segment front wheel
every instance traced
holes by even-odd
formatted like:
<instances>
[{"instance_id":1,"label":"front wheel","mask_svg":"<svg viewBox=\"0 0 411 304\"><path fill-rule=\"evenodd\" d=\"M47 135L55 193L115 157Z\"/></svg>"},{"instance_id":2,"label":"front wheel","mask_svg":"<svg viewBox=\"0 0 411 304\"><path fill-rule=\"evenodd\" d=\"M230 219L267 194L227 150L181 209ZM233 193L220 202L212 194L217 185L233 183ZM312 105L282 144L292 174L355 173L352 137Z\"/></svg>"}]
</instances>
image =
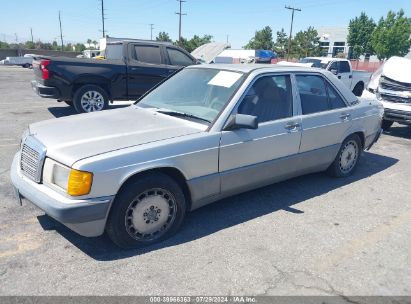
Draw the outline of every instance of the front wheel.
<instances>
[{"instance_id":1,"label":"front wheel","mask_svg":"<svg viewBox=\"0 0 411 304\"><path fill-rule=\"evenodd\" d=\"M135 248L156 243L169 237L175 233L181 225L185 216L186 207L186 203L184 195L179 185L171 178L167 175L160 173L143 175L127 184L123 190L118 195L113 203L108 220L106 228L107 234L114 243L120 247L125 248Z\"/></svg>"},{"instance_id":2,"label":"front wheel","mask_svg":"<svg viewBox=\"0 0 411 304\"><path fill-rule=\"evenodd\" d=\"M345 177L350 175L354 172L356 168L362 152L362 147L360 139L358 135L354 134L345 139L341 146L339 151L334 161L327 170L328 174L334 177Z\"/></svg>"},{"instance_id":3,"label":"front wheel","mask_svg":"<svg viewBox=\"0 0 411 304\"><path fill-rule=\"evenodd\" d=\"M89 112L102 111L108 107L109 99L108 95L104 89L99 86L95 85L84 85L77 90L74 95L73 102L75 108L78 113L85 113Z\"/></svg>"}]
</instances>

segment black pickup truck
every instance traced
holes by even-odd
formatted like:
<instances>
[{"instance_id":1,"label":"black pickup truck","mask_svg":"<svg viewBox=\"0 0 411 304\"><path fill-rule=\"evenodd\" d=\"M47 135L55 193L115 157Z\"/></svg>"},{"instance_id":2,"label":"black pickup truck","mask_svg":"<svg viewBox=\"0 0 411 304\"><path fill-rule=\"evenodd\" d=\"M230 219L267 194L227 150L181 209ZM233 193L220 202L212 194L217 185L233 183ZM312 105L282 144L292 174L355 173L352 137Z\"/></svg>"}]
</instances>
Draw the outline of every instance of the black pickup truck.
<instances>
[{"instance_id":1,"label":"black pickup truck","mask_svg":"<svg viewBox=\"0 0 411 304\"><path fill-rule=\"evenodd\" d=\"M72 106L80 113L85 112L100 111L108 107L109 102L116 100L129 100L138 98L154 86L180 69L185 66L196 64L196 59L184 50L169 43L139 40L123 41L116 48L120 48L116 55L102 60L78 58L52 57L41 57L33 62L35 78L32 82L32 87L40 97L51 98L63 101Z\"/></svg>"}]
</instances>

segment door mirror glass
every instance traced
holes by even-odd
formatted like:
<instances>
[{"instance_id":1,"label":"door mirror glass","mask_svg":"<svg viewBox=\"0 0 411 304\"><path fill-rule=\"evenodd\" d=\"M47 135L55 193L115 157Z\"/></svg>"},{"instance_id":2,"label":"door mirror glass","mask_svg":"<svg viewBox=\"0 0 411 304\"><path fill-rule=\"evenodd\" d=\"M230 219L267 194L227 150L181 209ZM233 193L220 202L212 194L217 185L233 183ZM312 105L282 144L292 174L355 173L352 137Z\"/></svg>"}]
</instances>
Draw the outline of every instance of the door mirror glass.
<instances>
[{"instance_id":1,"label":"door mirror glass","mask_svg":"<svg viewBox=\"0 0 411 304\"><path fill-rule=\"evenodd\" d=\"M329 71L335 75L339 74L338 73L338 70L336 69L332 69Z\"/></svg>"},{"instance_id":2,"label":"door mirror glass","mask_svg":"<svg viewBox=\"0 0 411 304\"><path fill-rule=\"evenodd\" d=\"M226 131L230 130L243 129L256 129L258 128L258 124L257 117L255 116L243 114L237 114L230 116L230 117L224 129Z\"/></svg>"}]
</instances>

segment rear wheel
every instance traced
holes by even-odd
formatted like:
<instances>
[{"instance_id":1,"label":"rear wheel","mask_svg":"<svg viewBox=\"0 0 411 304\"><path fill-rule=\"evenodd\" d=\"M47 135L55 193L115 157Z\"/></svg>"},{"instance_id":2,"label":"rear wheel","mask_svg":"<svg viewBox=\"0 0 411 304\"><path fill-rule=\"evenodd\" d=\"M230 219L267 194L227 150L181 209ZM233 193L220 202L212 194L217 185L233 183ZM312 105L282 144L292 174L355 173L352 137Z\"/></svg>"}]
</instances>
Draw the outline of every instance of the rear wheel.
<instances>
[{"instance_id":1,"label":"rear wheel","mask_svg":"<svg viewBox=\"0 0 411 304\"><path fill-rule=\"evenodd\" d=\"M101 111L107 108L108 106L109 99L108 95L105 90L100 87L96 85L84 85L77 90L74 95L73 102L75 108L78 113L83 113L90 112Z\"/></svg>"},{"instance_id":2,"label":"rear wheel","mask_svg":"<svg viewBox=\"0 0 411 304\"><path fill-rule=\"evenodd\" d=\"M362 95L364 89L364 85L362 83L358 83L358 85L357 83L353 90L353 94L356 96L358 96L358 97Z\"/></svg>"},{"instance_id":3,"label":"rear wheel","mask_svg":"<svg viewBox=\"0 0 411 304\"><path fill-rule=\"evenodd\" d=\"M354 172L356 168L362 152L362 148L361 141L358 135L352 134L344 140L338 153L334 161L327 170L328 174L334 177L345 177L350 175Z\"/></svg>"},{"instance_id":4,"label":"rear wheel","mask_svg":"<svg viewBox=\"0 0 411 304\"><path fill-rule=\"evenodd\" d=\"M186 208L185 197L179 185L171 178L167 175L160 173L154 173L141 176L128 184L118 195L113 203L108 220L106 228L107 234L114 243L120 247L125 248L134 248L152 244L158 242L167 238L174 234L182 224L185 214Z\"/></svg>"},{"instance_id":5,"label":"rear wheel","mask_svg":"<svg viewBox=\"0 0 411 304\"><path fill-rule=\"evenodd\" d=\"M385 120L384 121L383 119L382 124L381 126L384 131L388 131L391 127L393 125L393 121Z\"/></svg>"}]
</instances>

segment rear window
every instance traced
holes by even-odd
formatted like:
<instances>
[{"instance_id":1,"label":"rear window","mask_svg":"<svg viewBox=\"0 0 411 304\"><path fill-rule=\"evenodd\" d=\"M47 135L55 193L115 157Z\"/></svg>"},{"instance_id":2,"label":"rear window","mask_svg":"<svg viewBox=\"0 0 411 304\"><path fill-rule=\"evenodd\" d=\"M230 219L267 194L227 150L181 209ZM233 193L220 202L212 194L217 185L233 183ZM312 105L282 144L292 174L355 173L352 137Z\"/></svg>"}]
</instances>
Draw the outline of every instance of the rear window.
<instances>
[{"instance_id":1,"label":"rear window","mask_svg":"<svg viewBox=\"0 0 411 304\"><path fill-rule=\"evenodd\" d=\"M152 46L136 45L135 47L136 59L141 62L152 64L161 64L161 57L160 48L157 46Z\"/></svg>"}]
</instances>

